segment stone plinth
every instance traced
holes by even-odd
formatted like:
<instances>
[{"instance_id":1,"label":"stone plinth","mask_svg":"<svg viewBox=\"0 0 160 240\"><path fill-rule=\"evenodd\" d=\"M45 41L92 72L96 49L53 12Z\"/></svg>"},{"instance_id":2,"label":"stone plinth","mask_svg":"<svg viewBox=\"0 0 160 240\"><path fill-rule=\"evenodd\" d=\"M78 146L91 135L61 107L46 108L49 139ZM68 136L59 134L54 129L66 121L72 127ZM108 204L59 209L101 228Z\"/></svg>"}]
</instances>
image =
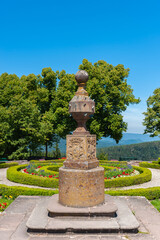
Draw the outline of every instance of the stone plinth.
<instances>
[{"instance_id":1,"label":"stone plinth","mask_svg":"<svg viewBox=\"0 0 160 240\"><path fill-rule=\"evenodd\" d=\"M97 168L95 167L99 166L99 162L96 157L96 135L92 135L88 134L89 135L67 135L67 141L66 162L65 160L64 165L66 168L79 169L88 169Z\"/></svg>"},{"instance_id":2,"label":"stone plinth","mask_svg":"<svg viewBox=\"0 0 160 240\"><path fill-rule=\"evenodd\" d=\"M59 201L62 205L72 207L89 207L104 203L104 170L102 167L98 167L93 169L88 170L74 169L67 169L63 167L62 166L59 170Z\"/></svg>"}]
</instances>

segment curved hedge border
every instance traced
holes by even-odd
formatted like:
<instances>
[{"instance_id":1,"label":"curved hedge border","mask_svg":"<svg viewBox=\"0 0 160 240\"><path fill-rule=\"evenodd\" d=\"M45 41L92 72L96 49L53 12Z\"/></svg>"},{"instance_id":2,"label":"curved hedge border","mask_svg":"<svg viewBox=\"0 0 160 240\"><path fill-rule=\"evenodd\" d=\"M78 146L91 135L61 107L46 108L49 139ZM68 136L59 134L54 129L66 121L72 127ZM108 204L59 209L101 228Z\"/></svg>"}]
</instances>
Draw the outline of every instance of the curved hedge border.
<instances>
[{"instance_id":1,"label":"curved hedge border","mask_svg":"<svg viewBox=\"0 0 160 240\"><path fill-rule=\"evenodd\" d=\"M152 174L150 170L148 169L135 166L132 166L132 167L140 172L140 174L138 175L127 177L118 178L114 179L104 180L105 184L105 188L109 188L120 187L128 186L140 184L150 181L152 177Z\"/></svg>"},{"instance_id":2,"label":"curved hedge border","mask_svg":"<svg viewBox=\"0 0 160 240\"><path fill-rule=\"evenodd\" d=\"M7 168L13 166L17 166L19 164L16 162L12 162L10 163L0 163L0 169L3 168Z\"/></svg>"},{"instance_id":3,"label":"curved hedge border","mask_svg":"<svg viewBox=\"0 0 160 240\"><path fill-rule=\"evenodd\" d=\"M142 167L151 168L160 169L160 164L153 163L143 162L142 162L138 164L140 165L138 166Z\"/></svg>"},{"instance_id":4,"label":"curved hedge border","mask_svg":"<svg viewBox=\"0 0 160 240\"><path fill-rule=\"evenodd\" d=\"M20 170L28 166L29 165L20 165L18 166L10 167L7 171L7 176L8 180L15 182L29 185L33 185L38 186L50 188L58 188L58 183L59 183L58 179L48 178L43 178L39 176L36 176L28 174L23 174L25 173L20 172Z\"/></svg>"},{"instance_id":5,"label":"curved hedge border","mask_svg":"<svg viewBox=\"0 0 160 240\"><path fill-rule=\"evenodd\" d=\"M43 178L39 176L36 176L22 173L22 172L19 171L27 166L28 165L21 165L17 166L11 167L7 170L7 178L11 181L20 183L25 184L38 186L50 188L58 188L59 182L59 180L58 179L48 178ZM134 169L138 170L140 173L140 174L135 176L125 177L107 180L104 180L105 186L105 188L110 188L128 186L135 185L143 183L151 180L152 175L150 170L145 168L137 167L134 166ZM46 166L42 168L48 171L52 171L54 167L55 166ZM105 166L104 165L105 169L110 168Z\"/></svg>"},{"instance_id":6,"label":"curved hedge border","mask_svg":"<svg viewBox=\"0 0 160 240\"><path fill-rule=\"evenodd\" d=\"M56 174L57 175L58 174L59 176L59 169L61 166L60 165L56 166L50 166L46 165L48 166L44 166L40 168L40 170L44 170L46 173L52 174L50 175Z\"/></svg>"}]
</instances>

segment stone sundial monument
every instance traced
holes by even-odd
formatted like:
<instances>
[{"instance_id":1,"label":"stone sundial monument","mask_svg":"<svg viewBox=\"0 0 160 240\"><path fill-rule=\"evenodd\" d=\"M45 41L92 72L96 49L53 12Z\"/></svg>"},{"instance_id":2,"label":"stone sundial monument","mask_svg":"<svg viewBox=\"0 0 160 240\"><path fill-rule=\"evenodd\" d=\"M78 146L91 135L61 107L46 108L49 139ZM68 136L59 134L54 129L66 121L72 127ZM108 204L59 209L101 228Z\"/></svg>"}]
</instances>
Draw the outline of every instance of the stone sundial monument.
<instances>
[{"instance_id":1,"label":"stone sundial monument","mask_svg":"<svg viewBox=\"0 0 160 240\"><path fill-rule=\"evenodd\" d=\"M95 111L95 105L94 101L90 99L85 89L86 83L88 79L88 72L81 70L75 76L78 85L78 89L73 98L69 104L69 111L77 122L78 126L72 135L67 135L67 141L66 160L63 165L59 170L59 195L57 194L49 198L42 198L35 207L27 222L28 232L47 233L64 233L68 232L77 233L106 233L129 232L137 232L138 230L139 224L129 207L123 200L114 198L104 194L104 169L99 166L99 162L96 157L96 136L89 133L86 128L86 122Z\"/></svg>"},{"instance_id":2,"label":"stone sundial monument","mask_svg":"<svg viewBox=\"0 0 160 240\"><path fill-rule=\"evenodd\" d=\"M77 72L75 78L78 84L78 90L73 98L69 104L69 111L78 124L77 128L73 133L73 135L67 135L67 143L66 160L63 167L59 169L59 202L64 205L74 207L88 207L103 203L104 201L104 169L101 167L99 167L99 162L96 157L96 135L92 135L87 131L86 126L86 122L89 118L91 114L95 113L95 105L94 101L89 98L88 94L85 89L85 86L88 79L88 73L82 70Z\"/></svg>"}]
</instances>

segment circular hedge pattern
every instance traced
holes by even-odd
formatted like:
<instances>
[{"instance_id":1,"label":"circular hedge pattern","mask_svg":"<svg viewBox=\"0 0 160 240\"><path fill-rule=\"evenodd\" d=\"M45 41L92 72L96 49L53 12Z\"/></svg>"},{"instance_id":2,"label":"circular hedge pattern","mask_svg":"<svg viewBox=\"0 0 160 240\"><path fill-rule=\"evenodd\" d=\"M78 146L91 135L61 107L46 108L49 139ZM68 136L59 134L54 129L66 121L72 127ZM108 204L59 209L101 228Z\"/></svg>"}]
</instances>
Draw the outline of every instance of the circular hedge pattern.
<instances>
[{"instance_id":1,"label":"circular hedge pattern","mask_svg":"<svg viewBox=\"0 0 160 240\"><path fill-rule=\"evenodd\" d=\"M59 167L60 167L64 164L61 162L41 162L37 161L33 162L32 160L33 164L37 164L37 166L41 166L40 170L46 172L44 173L48 174L53 177L44 177L33 174L27 174L23 172L22 173L22 169L26 169L29 165L22 165L11 167L7 170L7 178L11 181L20 183L25 184L38 186L50 188L58 188L59 179L58 178L58 173ZM151 180L152 175L150 170L145 168L139 167L135 167L134 165L133 169L138 171L140 174L133 176L118 177L110 179L104 179L105 187L106 188L113 188L118 187L129 186L143 183ZM122 166L122 164L127 164L125 163L106 162L100 165L105 168L105 174L112 169L121 168L118 166Z\"/></svg>"}]
</instances>

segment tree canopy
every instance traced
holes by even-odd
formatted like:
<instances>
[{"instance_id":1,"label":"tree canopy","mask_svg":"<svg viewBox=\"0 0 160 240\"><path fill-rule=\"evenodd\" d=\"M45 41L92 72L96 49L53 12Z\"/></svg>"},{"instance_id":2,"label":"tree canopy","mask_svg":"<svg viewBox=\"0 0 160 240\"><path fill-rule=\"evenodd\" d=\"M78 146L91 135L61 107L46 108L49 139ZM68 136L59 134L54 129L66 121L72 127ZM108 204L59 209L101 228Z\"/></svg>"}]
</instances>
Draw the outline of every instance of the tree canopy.
<instances>
[{"instance_id":1,"label":"tree canopy","mask_svg":"<svg viewBox=\"0 0 160 240\"><path fill-rule=\"evenodd\" d=\"M147 103L147 110L148 111L144 112L145 118L143 124L145 127L145 132L143 133L150 133L151 138L152 137L160 135L160 88L158 88L154 90L153 95L148 98Z\"/></svg>"},{"instance_id":2,"label":"tree canopy","mask_svg":"<svg viewBox=\"0 0 160 240\"><path fill-rule=\"evenodd\" d=\"M74 75L67 73L63 70L54 72L51 68L43 68L41 75L29 74L20 78L14 74L10 74L5 73L0 76L0 155L6 156L12 159L20 159L27 158L29 154L33 154L38 147L42 145L46 146L46 156L47 154L48 146L52 146L53 142L57 142L60 137L65 138L66 134L71 133L76 127L76 123L68 111L69 107L69 102L72 98L77 90L77 86ZM109 136L118 142L121 139L123 131L126 131L127 125L123 120L122 114L126 109L129 104L138 103L140 100L135 98L131 86L127 84L127 78L129 73L129 69L125 69L121 64L114 66L104 61L99 61L93 64L87 60L85 58L78 69L86 70L89 75L89 79L87 83L87 90L91 98L95 101L96 107L96 112L93 117L88 120L87 126L91 133L97 135L97 140L104 136Z\"/></svg>"}]
</instances>

